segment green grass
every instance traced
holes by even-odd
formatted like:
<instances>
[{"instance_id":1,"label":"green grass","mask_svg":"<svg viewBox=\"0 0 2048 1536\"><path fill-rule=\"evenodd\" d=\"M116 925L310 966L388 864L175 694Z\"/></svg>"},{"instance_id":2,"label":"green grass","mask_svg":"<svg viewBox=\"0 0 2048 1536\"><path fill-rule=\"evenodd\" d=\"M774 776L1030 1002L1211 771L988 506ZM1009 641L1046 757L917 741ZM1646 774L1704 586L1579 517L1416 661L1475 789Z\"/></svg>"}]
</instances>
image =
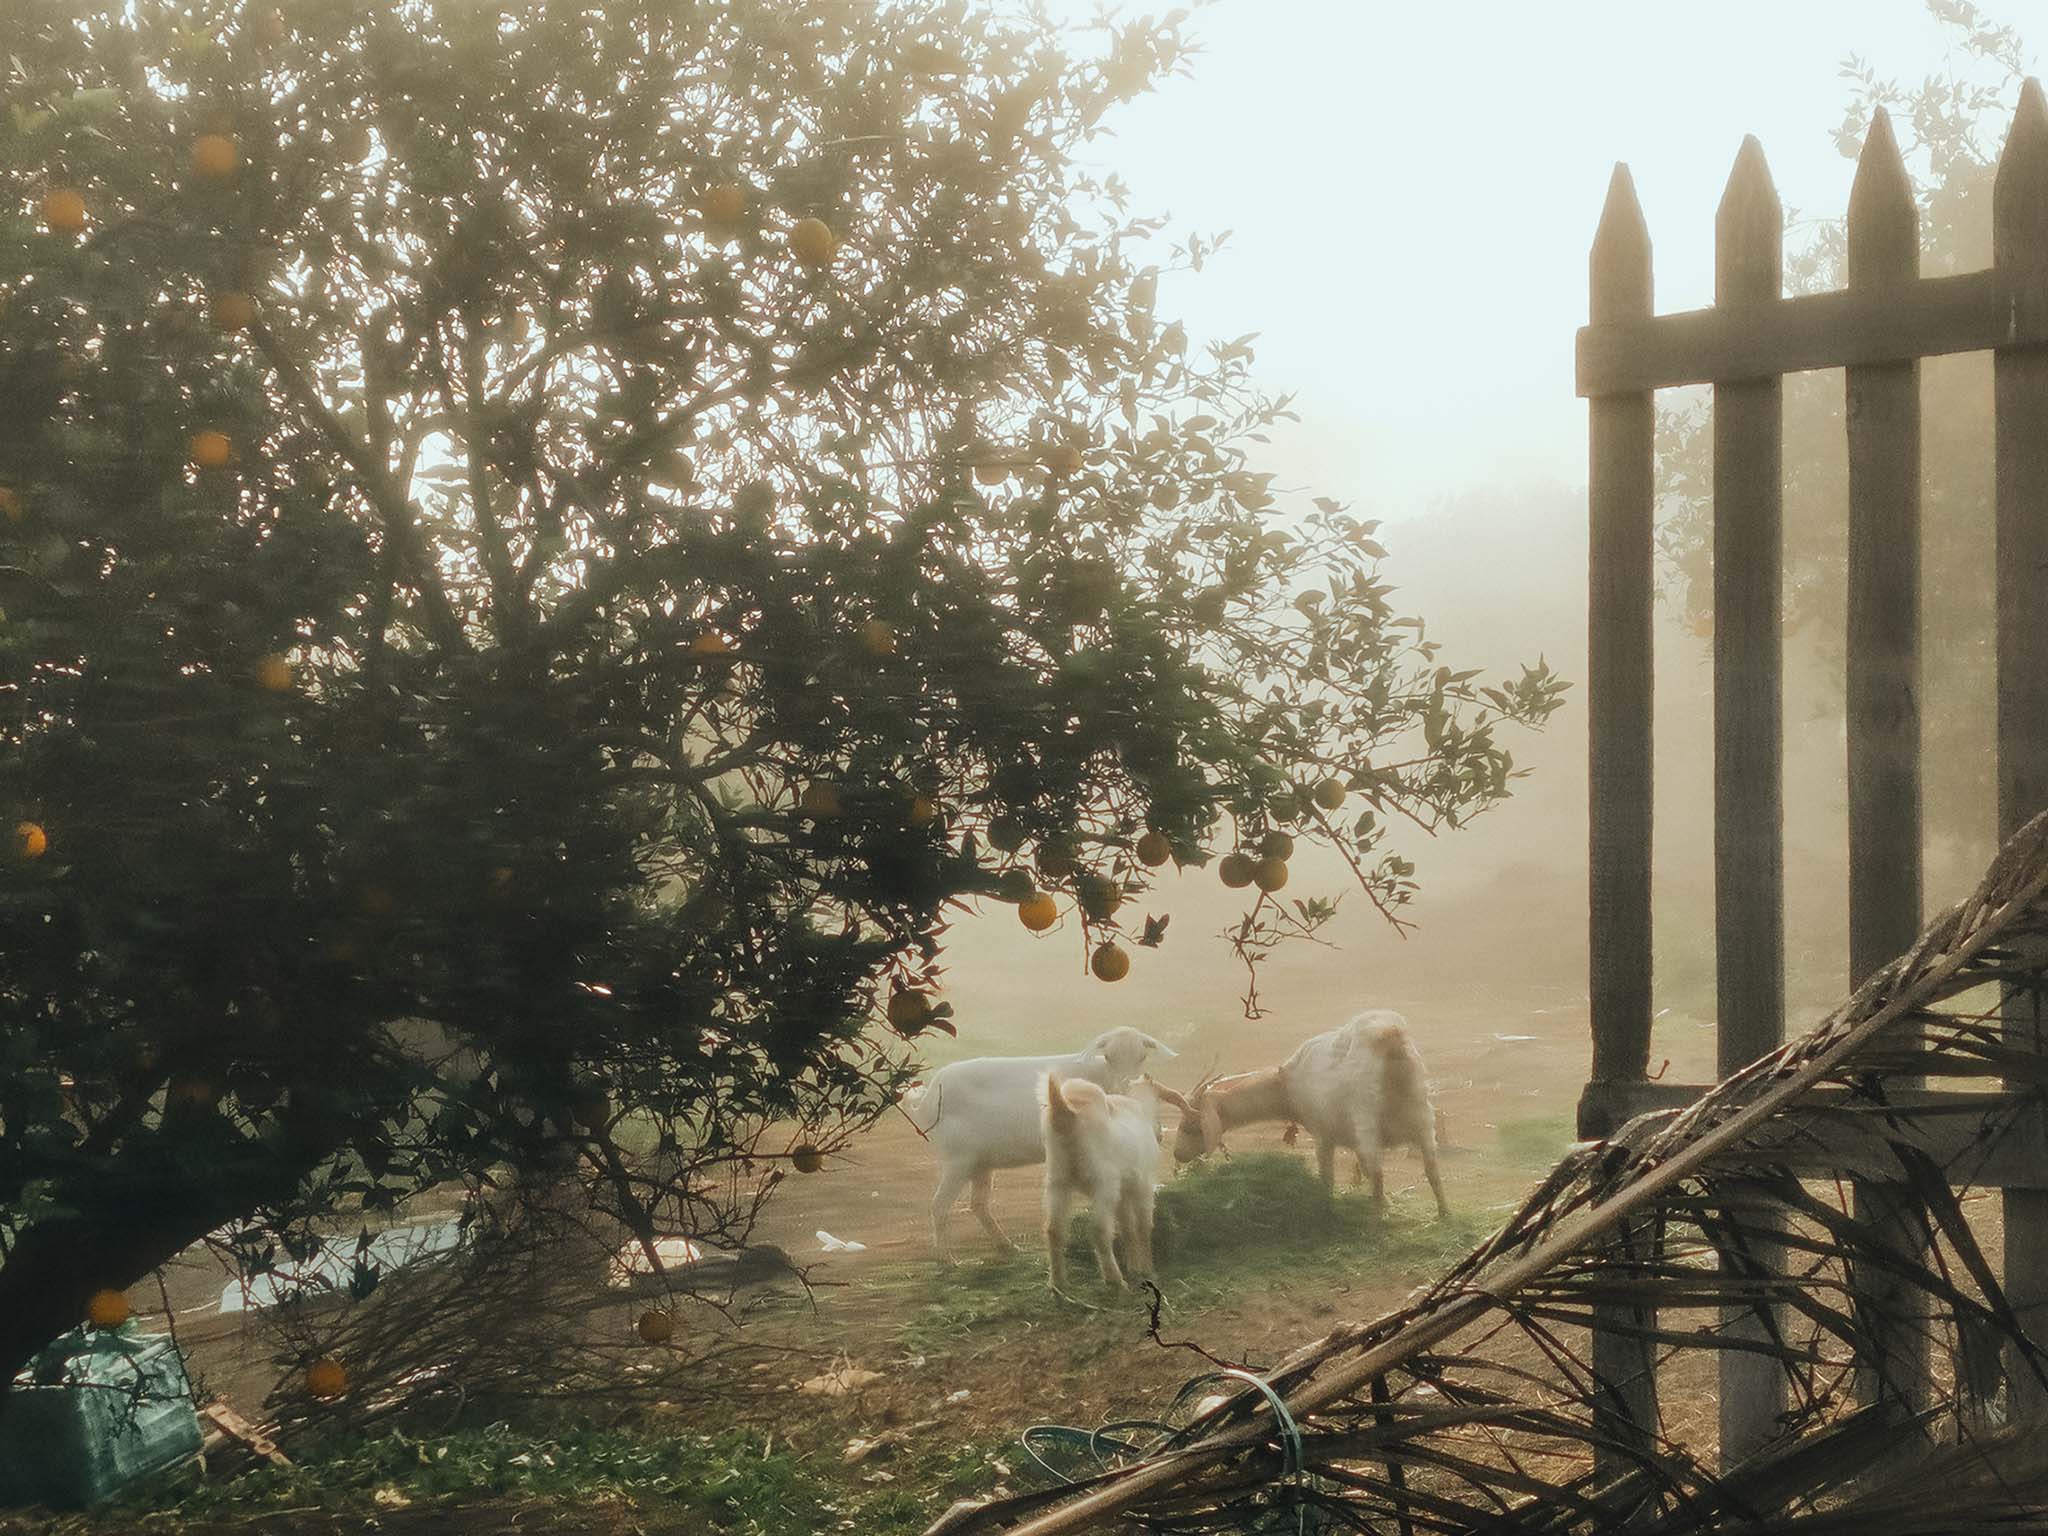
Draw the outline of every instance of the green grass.
<instances>
[{"instance_id":1,"label":"green grass","mask_svg":"<svg viewBox=\"0 0 2048 1536\"><path fill-rule=\"evenodd\" d=\"M374 1508L377 1491L394 1489L415 1504L469 1502L483 1497L624 1494L675 1506L721 1530L815 1530L822 1517L821 1488L787 1457L760 1456L760 1445L738 1436L654 1435L585 1426L518 1425L501 1422L439 1434L412 1434L397 1426L370 1433L343 1433L295 1444L290 1468L263 1468L231 1481L211 1481L183 1471L132 1492L122 1502L199 1518L289 1507L331 1510Z\"/></svg>"},{"instance_id":2,"label":"green grass","mask_svg":"<svg viewBox=\"0 0 2048 1536\"><path fill-rule=\"evenodd\" d=\"M1503 1122L1498 1126L1498 1145L1503 1158L1530 1169L1547 1170L1556 1164L1577 1135L1575 1117L1566 1111L1553 1114L1527 1117Z\"/></svg>"},{"instance_id":3,"label":"green grass","mask_svg":"<svg viewBox=\"0 0 2048 1536\"><path fill-rule=\"evenodd\" d=\"M1278 1151L1211 1159L1179 1174L1157 1197L1154 1239L1159 1284L1169 1311L1195 1313L1268 1285L1313 1287L1435 1273L1459 1259L1493 1228L1494 1212L1457 1213L1438 1221L1426 1198L1404 1200L1382 1216L1363 1192L1328 1193L1301 1157ZM1012 1327L1068 1317L1067 1349L1078 1364L1126 1340L1142 1298L1112 1295L1100 1286L1082 1212L1069 1228L1069 1301L1048 1292L1043 1256L1032 1251L884 1281L904 1318L897 1339L905 1353L935 1355L986 1345Z\"/></svg>"},{"instance_id":4,"label":"green grass","mask_svg":"<svg viewBox=\"0 0 2048 1536\"><path fill-rule=\"evenodd\" d=\"M1155 1220L1155 1247L1161 1266L1185 1275L1205 1291L1218 1282L1232 1290L1248 1278L1272 1281L1322 1268L1364 1281L1450 1263L1464 1254L1484 1234L1489 1222L1461 1212L1439 1221L1426 1194L1395 1203L1383 1214L1363 1190L1327 1191L1305 1161L1291 1153L1270 1151L1209 1160L1184 1173L1159 1194ZM1391 1187L1407 1182L1408 1165L1398 1162L1387 1169Z\"/></svg>"},{"instance_id":5,"label":"green grass","mask_svg":"<svg viewBox=\"0 0 2048 1536\"><path fill-rule=\"evenodd\" d=\"M667 1430L499 1422L445 1433L416 1434L399 1427L337 1434L294 1444L291 1468L264 1468L225 1482L183 1469L129 1490L107 1514L118 1516L149 1510L188 1521L257 1516L276 1511L376 1512L396 1495L415 1509L467 1505L494 1499L628 1502L634 1513L626 1524L645 1530L705 1531L753 1536L803 1536L836 1528L885 1533L920 1531L953 1498L986 1493L1010 1470L995 1451L976 1445L912 1445L874 1466L892 1471L896 1483L865 1486L850 1476L835 1481L837 1462L778 1450L764 1456L759 1436L682 1434Z\"/></svg>"}]
</instances>

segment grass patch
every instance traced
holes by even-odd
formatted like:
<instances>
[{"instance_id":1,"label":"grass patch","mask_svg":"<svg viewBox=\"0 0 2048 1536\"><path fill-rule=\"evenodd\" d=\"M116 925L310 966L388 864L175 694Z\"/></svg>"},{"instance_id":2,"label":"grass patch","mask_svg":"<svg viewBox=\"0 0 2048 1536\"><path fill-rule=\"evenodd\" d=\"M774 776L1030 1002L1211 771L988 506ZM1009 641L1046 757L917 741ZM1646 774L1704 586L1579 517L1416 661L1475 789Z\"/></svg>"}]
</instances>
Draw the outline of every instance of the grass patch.
<instances>
[{"instance_id":1,"label":"grass patch","mask_svg":"<svg viewBox=\"0 0 2048 1536\"><path fill-rule=\"evenodd\" d=\"M1575 1118L1570 1113L1558 1113L1520 1118L1500 1123L1497 1130L1498 1144L1503 1157L1525 1168L1548 1170L1560 1160L1568 1146L1577 1139Z\"/></svg>"},{"instance_id":2,"label":"grass patch","mask_svg":"<svg viewBox=\"0 0 2048 1536\"><path fill-rule=\"evenodd\" d=\"M118 1517L148 1511L186 1521L256 1518L277 1511L388 1515L468 1507L493 1501L573 1503L586 1513L596 1505L622 1505L619 1529L796 1536L839 1529L886 1533L921 1531L949 1499L989 1491L1009 1469L996 1452L977 1445L910 1446L886 1463L898 1477L895 1485L866 1486L839 1473L837 1462L778 1449L765 1456L759 1435L678 1433L669 1428L613 1428L499 1422L442 1433L414 1433L399 1425L295 1441L291 1468L263 1468L231 1480L208 1479L191 1468L180 1469L126 1491L104 1514Z\"/></svg>"},{"instance_id":3,"label":"grass patch","mask_svg":"<svg viewBox=\"0 0 2048 1536\"><path fill-rule=\"evenodd\" d=\"M1154 1243L1161 1263L1196 1269L1238 1265L1279 1251L1296 1252L1362 1240L1377 1217L1364 1198L1331 1194L1298 1156L1277 1152L1261 1152L1225 1158L1214 1156L1182 1174L1157 1196Z\"/></svg>"},{"instance_id":4,"label":"grass patch","mask_svg":"<svg viewBox=\"0 0 2048 1536\"><path fill-rule=\"evenodd\" d=\"M741 1436L676 1435L568 1424L548 1428L500 1422L438 1434L415 1434L395 1425L372 1434L346 1433L294 1442L291 1468L260 1468L234 1480L211 1480L185 1468L124 1494L122 1506L174 1512L188 1519L250 1514L281 1508L351 1511L391 1507L394 1493L413 1504L447 1505L493 1498L627 1498L657 1506L718 1531L807 1532L831 1524L830 1490L788 1455L760 1456L760 1442Z\"/></svg>"},{"instance_id":5,"label":"grass patch","mask_svg":"<svg viewBox=\"0 0 2048 1536\"><path fill-rule=\"evenodd\" d=\"M1321 1259L1360 1279L1456 1260L1483 1234L1483 1223L1456 1211L1450 1219L1437 1220L1427 1194L1393 1203L1385 1213L1375 1208L1367 1191L1330 1192L1303 1159L1285 1152L1265 1151L1221 1159L1211 1158L1182 1174L1158 1196L1154 1243L1162 1267L1203 1278L1222 1273L1235 1280L1277 1268L1292 1272ZM1402 1164L1389 1166L1389 1185L1404 1183Z\"/></svg>"},{"instance_id":6,"label":"grass patch","mask_svg":"<svg viewBox=\"0 0 2048 1536\"><path fill-rule=\"evenodd\" d=\"M1329 1193L1299 1156L1273 1150L1210 1160L1184 1171L1159 1193L1155 1210L1156 1279L1171 1310L1188 1313L1240 1299L1247 1288L1433 1275L1462 1257L1492 1228L1492 1214L1458 1212L1439 1221L1426 1198L1402 1200L1383 1216L1364 1192ZM1032 1251L884 1281L902 1321L896 1338L905 1353L940 1356L1061 1317L1072 1359L1081 1362L1130 1337L1131 1323L1145 1312L1142 1293L1110 1293L1100 1286L1084 1213L1077 1213L1068 1231L1070 1302L1049 1292L1043 1255Z\"/></svg>"}]
</instances>

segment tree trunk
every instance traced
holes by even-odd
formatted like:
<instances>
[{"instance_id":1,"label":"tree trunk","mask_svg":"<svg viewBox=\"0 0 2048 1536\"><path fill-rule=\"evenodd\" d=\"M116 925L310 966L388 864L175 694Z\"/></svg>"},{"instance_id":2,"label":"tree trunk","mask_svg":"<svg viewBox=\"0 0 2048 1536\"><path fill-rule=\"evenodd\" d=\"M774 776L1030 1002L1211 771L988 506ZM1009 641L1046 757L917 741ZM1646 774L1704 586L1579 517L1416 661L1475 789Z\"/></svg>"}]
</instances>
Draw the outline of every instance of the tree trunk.
<instances>
[{"instance_id":1,"label":"tree trunk","mask_svg":"<svg viewBox=\"0 0 2048 1536\"><path fill-rule=\"evenodd\" d=\"M60 1191L74 1213L40 1220L22 1232L0 1265L0 1413L17 1375L44 1346L84 1320L89 1297L103 1289L126 1290L211 1232L290 1193L305 1165L280 1161L220 1170L219 1182L201 1186L176 1169L116 1171L94 1178L89 1195Z\"/></svg>"}]
</instances>

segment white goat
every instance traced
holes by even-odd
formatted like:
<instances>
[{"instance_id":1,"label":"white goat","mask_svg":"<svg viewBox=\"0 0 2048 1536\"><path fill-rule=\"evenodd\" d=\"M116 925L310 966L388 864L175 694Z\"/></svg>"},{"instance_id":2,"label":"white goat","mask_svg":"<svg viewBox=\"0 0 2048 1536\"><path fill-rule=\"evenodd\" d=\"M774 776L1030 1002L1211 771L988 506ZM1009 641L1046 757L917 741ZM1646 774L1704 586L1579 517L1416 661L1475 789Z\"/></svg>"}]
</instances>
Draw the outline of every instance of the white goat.
<instances>
[{"instance_id":1,"label":"white goat","mask_svg":"<svg viewBox=\"0 0 2048 1536\"><path fill-rule=\"evenodd\" d=\"M1065 1290L1068 1215L1075 1198L1087 1199L1091 1207L1090 1233L1103 1282L1119 1289L1127 1283L1114 1252L1115 1237L1122 1235L1125 1262L1134 1277L1151 1274L1154 1189L1160 1154L1158 1123L1160 1099L1178 1097L1160 1092L1148 1077L1140 1080L1131 1096L1108 1093L1087 1078L1046 1076L1041 1116L1046 1154L1044 1209L1050 1283L1055 1290Z\"/></svg>"},{"instance_id":2,"label":"white goat","mask_svg":"<svg viewBox=\"0 0 2048 1536\"><path fill-rule=\"evenodd\" d=\"M932 1208L933 1243L939 1258L951 1263L950 1214L963 1186L969 1188L969 1207L992 1238L1008 1251L1017 1247L1002 1231L992 1214L992 1172L1044 1162L1040 1083L1049 1073L1088 1080L1111 1092L1121 1092L1138 1076L1149 1053L1176 1054L1151 1036L1129 1026L1117 1026L1069 1056L976 1058L949 1064L935 1072L920 1099L910 1107L913 1121L937 1150L941 1169Z\"/></svg>"},{"instance_id":3,"label":"white goat","mask_svg":"<svg viewBox=\"0 0 2048 1536\"><path fill-rule=\"evenodd\" d=\"M1219 1147L1226 1129L1257 1122L1285 1122L1306 1128L1316 1142L1319 1173L1327 1188L1334 1188L1336 1150L1349 1147L1357 1159L1361 1178L1370 1177L1375 1203L1385 1206L1383 1152L1408 1145L1419 1151L1440 1214L1449 1215L1439 1171L1435 1115L1428 1097L1425 1066L1401 1014L1371 1009L1337 1029L1309 1038L1279 1067L1204 1082L1187 1096L1174 1142L1175 1161L1186 1164Z\"/></svg>"}]
</instances>

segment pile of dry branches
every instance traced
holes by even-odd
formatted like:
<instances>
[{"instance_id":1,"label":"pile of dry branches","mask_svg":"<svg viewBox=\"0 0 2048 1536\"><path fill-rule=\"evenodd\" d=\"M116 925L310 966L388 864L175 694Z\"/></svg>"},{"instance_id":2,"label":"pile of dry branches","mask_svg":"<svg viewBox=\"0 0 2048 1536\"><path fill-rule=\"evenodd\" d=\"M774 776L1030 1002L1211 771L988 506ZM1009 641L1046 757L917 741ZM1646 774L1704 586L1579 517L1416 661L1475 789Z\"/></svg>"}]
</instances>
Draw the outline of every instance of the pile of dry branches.
<instances>
[{"instance_id":1,"label":"pile of dry branches","mask_svg":"<svg viewBox=\"0 0 2048 1536\"><path fill-rule=\"evenodd\" d=\"M2048 815L2008 842L1980 887L1810 1033L1761 1059L1683 1109L1638 1117L1607 1141L1578 1146L1492 1238L1397 1313L1333 1331L1181 1427L1140 1448L1126 1436L1099 1471L1048 1491L949 1510L931 1536L1004 1529L1044 1536L1121 1517L1145 1529L1548 1533L1836 1530L1876 1533L2048 1530L2048 1447L2010 1427L2048 1403L2047 1317L2017 1311L1999 1282L1997 1227L1965 1219L1964 1202L2040 1158L2048 1059L2038 1038L2048 961ZM1712 1403L1717 1364L1735 1356L1786 1405L1757 1447L1723 1459ZM1934 1111L1920 1086L1931 1079L1950 1093Z\"/></svg>"},{"instance_id":2,"label":"pile of dry branches","mask_svg":"<svg viewBox=\"0 0 2048 1536\"><path fill-rule=\"evenodd\" d=\"M366 1298L341 1305L317 1292L265 1314L281 1375L264 1411L286 1429L308 1421L363 1423L400 1412L459 1413L463 1408L531 1401L601 1419L659 1405L726 1399L766 1385L746 1368L772 1353L726 1324L772 1296L802 1293L804 1278L780 1250L765 1245L671 1262L593 1205L579 1179L550 1182L539 1180L470 1201L459 1242L450 1252L388 1271ZM321 1395L313 1361L337 1361L346 1373L346 1391Z\"/></svg>"}]
</instances>

